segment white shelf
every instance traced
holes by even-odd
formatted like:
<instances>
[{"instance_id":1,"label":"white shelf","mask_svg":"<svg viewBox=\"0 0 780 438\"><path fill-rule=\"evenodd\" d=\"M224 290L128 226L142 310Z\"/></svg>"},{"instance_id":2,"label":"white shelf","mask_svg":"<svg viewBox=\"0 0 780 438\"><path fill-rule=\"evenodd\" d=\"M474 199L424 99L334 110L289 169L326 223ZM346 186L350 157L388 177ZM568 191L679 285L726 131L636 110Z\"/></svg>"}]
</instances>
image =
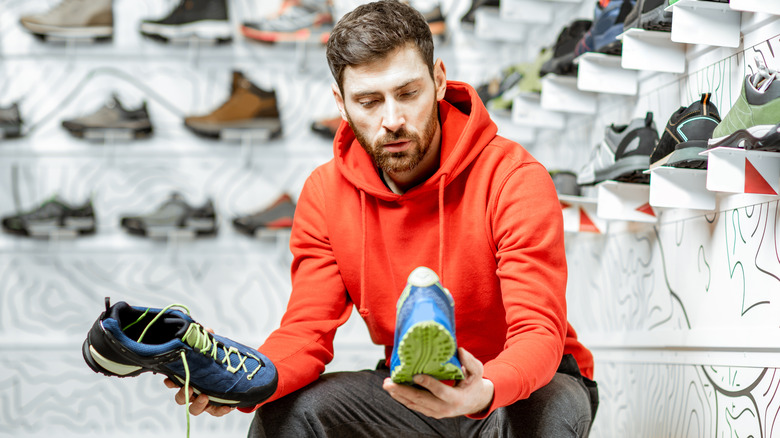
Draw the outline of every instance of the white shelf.
<instances>
[{"instance_id":1,"label":"white shelf","mask_svg":"<svg viewBox=\"0 0 780 438\"><path fill-rule=\"evenodd\" d=\"M498 127L498 134L509 139L517 142L525 146L527 146L535 142L536 138L536 129L532 126L526 126L515 124L511 118L507 116L498 115L494 113L491 113L491 117Z\"/></svg>"},{"instance_id":2,"label":"white shelf","mask_svg":"<svg viewBox=\"0 0 780 438\"><path fill-rule=\"evenodd\" d=\"M649 196L650 186L647 184L641 184L625 183L613 181L605 181L597 185L598 192L597 195L598 202L597 209L598 216L604 219L653 223L657 222L657 216L655 211L649 202Z\"/></svg>"},{"instance_id":3,"label":"white shelf","mask_svg":"<svg viewBox=\"0 0 780 438\"><path fill-rule=\"evenodd\" d=\"M780 2L769 0L730 0L729 7L734 10L751 12L770 13L768 14L780 15Z\"/></svg>"},{"instance_id":4,"label":"white shelf","mask_svg":"<svg viewBox=\"0 0 780 438\"><path fill-rule=\"evenodd\" d=\"M621 66L626 69L656 71L671 73L684 73L686 68L685 46L672 41L670 32L661 32L632 28L623 33L619 37L623 42Z\"/></svg>"},{"instance_id":5,"label":"white shelf","mask_svg":"<svg viewBox=\"0 0 780 438\"><path fill-rule=\"evenodd\" d=\"M703 44L735 48L740 45L740 35L741 13L730 8L728 4L697 0L680 0L666 10L673 10L671 40L675 42L694 44Z\"/></svg>"},{"instance_id":6,"label":"white shelf","mask_svg":"<svg viewBox=\"0 0 780 438\"><path fill-rule=\"evenodd\" d=\"M541 107L547 110L589 114L595 114L597 107L597 96L595 93L579 90L577 86L577 77L560 76L552 74L548 74L542 78Z\"/></svg>"},{"instance_id":7,"label":"white shelf","mask_svg":"<svg viewBox=\"0 0 780 438\"><path fill-rule=\"evenodd\" d=\"M706 189L707 170L701 169L690 169L661 166L649 170L651 177L649 199L650 205L657 207L677 208L713 211L716 206L716 193Z\"/></svg>"},{"instance_id":8,"label":"white shelf","mask_svg":"<svg viewBox=\"0 0 780 438\"><path fill-rule=\"evenodd\" d=\"M702 152L702 155L708 155L708 167L706 185L708 190L733 193L744 193L774 195L780 194L780 153L776 152L754 151L749 151L739 148L719 147Z\"/></svg>"},{"instance_id":9,"label":"white shelf","mask_svg":"<svg viewBox=\"0 0 780 438\"><path fill-rule=\"evenodd\" d=\"M587 52L574 60L578 66L577 85L580 90L623 95L636 95L638 88L638 71L625 69L621 65L622 60L620 56L609 55L591 52Z\"/></svg>"},{"instance_id":10,"label":"white shelf","mask_svg":"<svg viewBox=\"0 0 780 438\"><path fill-rule=\"evenodd\" d=\"M563 195L559 195L559 201L561 205L564 224L563 223L564 232L581 232L602 233L606 230L607 222L597 215L597 199L577 196Z\"/></svg>"},{"instance_id":11,"label":"white shelf","mask_svg":"<svg viewBox=\"0 0 780 438\"><path fill-rule=\"evenodd\" d=\"M500 17L505 20L541 24L550 23L553 21L555 12L561 6L553 2L533 0L502 0L499 7L500 13Z\"/></svg>"},{"instance_id":12,"label":"white shelf","mask_svg":"<svg viewBox=\"0 0 780 438\"><path fill-rule=\"evenodd\" d=\"M511 42L523 42L527 40L526 29L524 23L513 20L507 20L502 18L498 7L484 7L477 10L475 16L475 34L478 38Z\"/></svg>"},{"instance_id":13,"label":"white shelf","mask_svg":"<svg viewBox=\"0 0 780 438\"><path fill-rule=\"evenodd\" d=\"M513 124L524 127L559 130L564 128L566 123L566 118L565 114L559 112L542 109L540 101L541 97L539 94L524 94L517 97L513 100L511 118Z\"/></svg>"}]
</instances>

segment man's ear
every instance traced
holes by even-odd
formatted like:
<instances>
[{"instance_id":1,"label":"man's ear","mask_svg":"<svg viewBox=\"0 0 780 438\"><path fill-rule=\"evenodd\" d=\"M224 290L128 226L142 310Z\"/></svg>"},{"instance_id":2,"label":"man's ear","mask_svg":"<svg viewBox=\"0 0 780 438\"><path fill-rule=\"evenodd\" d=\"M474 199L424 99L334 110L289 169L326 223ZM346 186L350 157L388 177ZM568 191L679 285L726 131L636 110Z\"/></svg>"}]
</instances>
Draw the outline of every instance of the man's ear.
<instances>
[{"instance_id":1,"label":"man's ear","mask_svg":"<svg viewBox=\"0 0 780 438\"><path fill-rule=\"evenodd\" d=\"M438 57L434 65L433 71L434 81L436 92L436 96L437 100L443 100L446 93L446 87L447 83L446 78L446 69L444 65L442 60Z\"/></svg>"},{"instance_id":2,"label":"man's ear","mask_svg":"<svg viewBox=\"0 0 780 438\"><path fill-rule=\"evenodd\" d=\"M336 83L332 83L331 87L333 95L337 105L339 111L343 120L347 121L346 113L344 105L344 101L340 91Z\"/></svg>"}]
</instances>

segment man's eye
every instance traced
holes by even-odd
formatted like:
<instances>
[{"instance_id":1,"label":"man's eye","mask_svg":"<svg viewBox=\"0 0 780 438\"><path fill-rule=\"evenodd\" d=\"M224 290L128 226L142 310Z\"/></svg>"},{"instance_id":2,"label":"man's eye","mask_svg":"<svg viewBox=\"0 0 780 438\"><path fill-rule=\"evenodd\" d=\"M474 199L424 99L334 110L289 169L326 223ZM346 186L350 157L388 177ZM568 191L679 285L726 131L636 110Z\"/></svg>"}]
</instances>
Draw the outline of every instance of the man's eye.
<instances>
[{"instance_id":1,"label":"man's eye","mask_svg":"<svg viewBox=\"0 0 780 438\"><path fill-rule=\"evenodd\" d=\"M401 95L404 98L411 98L417 95L418 92L416 90L414 91L406 92Z\"/></svg>"},{"instance_id":2,"label":"man's eye","mask_svg":"<svg viewBox=\"0 0 780 438\"><path fill-rule=\"evenodd\" d=\"M362 107L367 108L373 107L377 102L377 100L366 100L362 101L359 101L359 103Z\"/></svg>"}]
</instances>

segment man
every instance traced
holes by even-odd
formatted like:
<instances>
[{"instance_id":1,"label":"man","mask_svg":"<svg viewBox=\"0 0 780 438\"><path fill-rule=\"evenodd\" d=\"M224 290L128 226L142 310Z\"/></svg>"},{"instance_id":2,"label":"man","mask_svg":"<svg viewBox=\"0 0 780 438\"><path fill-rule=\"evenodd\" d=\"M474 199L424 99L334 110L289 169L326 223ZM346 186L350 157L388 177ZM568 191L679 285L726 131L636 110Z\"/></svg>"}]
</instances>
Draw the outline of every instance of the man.
<instances>
[{"instance_id":1,"label":"man","mask_svg":"<svg viewBox=\"0 0 780 438\"><path fill-rule=\"evenodd\" d=\"M442 60L433 61L433 42L424 18L413 9L393 0L361 5L341 19L330 36L326 53L334 79L333 94L344 120L334 141L334 159L316 169L306 182L298 202L291 239L293 291L282 324L259 349L275 363L279 378L277 393L257 409L250 437L356 436L541 436L546 437L587 436L597 403L591 353L580 344L566 318L566 271L561 212L548 172L518 144L496 135L497 129L471 86L448 80ZM410 272L417 266L431 267L454 296L459 354L466 378L452 387L429 376L415 376L416 386L394 384L385 365L376 370L322 374L333 355L332 342L337 328L348 320L354 304L365 321L374 342L386 346L386 366L394 343L395 305ZM204 395L193 401L189 412L225 415L231 408L210 406ZM175 398L181 405L186 395L181 389Z\"/></svg>"}]
</instances>

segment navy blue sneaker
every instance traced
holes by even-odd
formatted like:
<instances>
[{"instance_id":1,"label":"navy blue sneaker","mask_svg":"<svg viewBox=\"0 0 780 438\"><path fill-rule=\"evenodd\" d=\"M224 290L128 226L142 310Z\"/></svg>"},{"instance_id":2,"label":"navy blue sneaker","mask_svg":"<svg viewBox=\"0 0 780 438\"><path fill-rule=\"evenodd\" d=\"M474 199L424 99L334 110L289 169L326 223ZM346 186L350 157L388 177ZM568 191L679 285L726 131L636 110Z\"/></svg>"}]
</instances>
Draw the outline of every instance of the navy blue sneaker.
<instances>
[{"instance_id":1,"label":"navy blue sneaker","mask_svg":"<svg viewBox=\"0 0 780 438\"><path fill-rule=\"evenodd\" d=\"M464 378L462 368L457 356L457 345L455 333L454 302L450 292L442 286L436 273L427 267L418 267L409 275L407 284L397 303L396 329L390 367L392 380L397 383L411 383L416 374L428 374L440 380L460 380Z\"/></svg>"},{"instance_id":2,"label":"navy blue sneaker","mask_svg":"<svg viewBox=\"0 0 780 438\"><path fill-rule=\"evenodd\" d=\"M130 377L146 372L160 373L186 388L191 387L196 395L203 393L209 397L211 404L238 407L252 407L266 400L275 392L277 385L277 374L273 363L256 350L221 336L209 333L189 316L189 309L180 305L173 305L160 309L130 306L125 302L118 302L112 306L107 297L105 312L101 314L88 333L82 348L83 357L93 371L109 376ZM185 311L173 310L173 306L180 307Z\"/></svg>"},{"instance_id":3,"label":"navy blue sneaker","mask_svg":"<svg viewBox=\"0 0 780 438\"><path fill-rule=\"evenodd\" d=\"M585 34L575 48L575 57L587 52L596 52L614 55L621 55L622 51L622 41L617 39L617 36L624 32L624 21L635 5L635 0L600 0L596 3L594 14L593 25Z\"/></svg>"}]
</instances>

